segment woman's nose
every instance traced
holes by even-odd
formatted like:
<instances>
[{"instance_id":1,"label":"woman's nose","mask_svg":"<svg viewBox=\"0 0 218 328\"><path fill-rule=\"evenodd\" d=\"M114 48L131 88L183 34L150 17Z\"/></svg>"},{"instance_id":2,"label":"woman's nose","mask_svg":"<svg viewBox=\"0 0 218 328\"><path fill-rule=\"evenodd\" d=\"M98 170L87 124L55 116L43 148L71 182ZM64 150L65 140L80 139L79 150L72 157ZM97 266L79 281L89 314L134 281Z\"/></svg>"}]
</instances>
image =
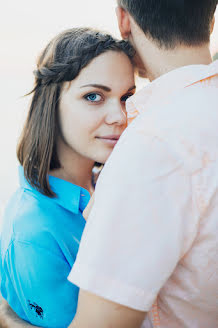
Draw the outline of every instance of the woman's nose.
<instances>
[{"instance_id":1,"label":"woman's nose","mask_svg":"<svg viewBox=\"0 0 218 328\"><path fill-rule=\"evenodd\" d=\"M120 103L114 103L108 110L107 114L105 119L106 123L112 125L110 124L125 125L127 122L127 115L125 107L126 106Z\"/></svg>"}]
</instances>

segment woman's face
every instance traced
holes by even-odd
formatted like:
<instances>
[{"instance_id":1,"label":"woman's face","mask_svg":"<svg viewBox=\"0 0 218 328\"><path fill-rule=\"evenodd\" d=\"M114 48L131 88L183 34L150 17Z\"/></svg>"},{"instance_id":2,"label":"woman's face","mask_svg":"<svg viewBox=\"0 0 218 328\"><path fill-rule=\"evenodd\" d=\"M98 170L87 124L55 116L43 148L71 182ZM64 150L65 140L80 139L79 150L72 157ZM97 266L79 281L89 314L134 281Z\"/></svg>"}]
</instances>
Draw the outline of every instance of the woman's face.
<instances>
[{"instance_id":1,"label":"woman's face","mask_svg":"<svg viewBox=\"0 0 218 328\"><path fill-rule=\"evenodd\" d=\"M134 94L135 90L134 72L133 67L128 57L123 52L109 51L92 60L92 62L83 69L75 80L70 82L66 82L62 90L59 108L59 119L61 136L69 152L75 153L81 156L97 162L104 163L107 159L112 151L120 136L126 127L127 123L125 104L127 98Z\"/></svg>"}]
</instances>

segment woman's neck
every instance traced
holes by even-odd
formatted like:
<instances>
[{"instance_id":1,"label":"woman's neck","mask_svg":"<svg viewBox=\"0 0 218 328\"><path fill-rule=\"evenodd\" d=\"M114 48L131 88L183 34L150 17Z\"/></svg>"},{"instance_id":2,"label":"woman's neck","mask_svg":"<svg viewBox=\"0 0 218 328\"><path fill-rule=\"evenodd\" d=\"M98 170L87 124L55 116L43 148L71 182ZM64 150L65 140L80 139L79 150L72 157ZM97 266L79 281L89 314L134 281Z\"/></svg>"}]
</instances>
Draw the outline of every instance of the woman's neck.
<instances>
[{"instance_id":1,"label":"woman's neck","mask_svg":"<svg viewBox=\"0 0 218 328\"><path fill-rule=\"evenodd\" d=\"M92 161L82 156L74 151L67 145L61 140L58 140L57 150L59 162L61 167L57 169L51 170L49 174L72 183L81 187L87 190L92 194L94 190L92 184L92 170L94 165L94 161Z\"/></svg>"}]
</instances>

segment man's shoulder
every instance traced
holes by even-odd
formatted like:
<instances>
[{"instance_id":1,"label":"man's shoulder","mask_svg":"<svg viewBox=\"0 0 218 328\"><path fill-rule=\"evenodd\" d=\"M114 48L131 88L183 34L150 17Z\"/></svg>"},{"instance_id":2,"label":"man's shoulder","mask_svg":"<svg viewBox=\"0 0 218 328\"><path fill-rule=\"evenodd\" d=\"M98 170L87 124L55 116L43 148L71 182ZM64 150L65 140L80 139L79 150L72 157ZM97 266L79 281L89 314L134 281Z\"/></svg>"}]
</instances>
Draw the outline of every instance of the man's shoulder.
<instances>
[{"instance_id":1,"label":"man's shoulder","mask_svg":"<svg viewBox=\"0 0 218 328\"><path fill-rule=\"evenodd\" d=\"M149 130L153 129L155 134L158 131L166 134L172 131L176 135L183 130L197 132L201 129L216 129L216 125L213 124L215 120L218 120L218 111L217 92L217 88L211 87L206 88L200 85L196 86L192 86L181 89L166 99L161 103L150 108L146 111L139 115L137 124L138 128L140 125Z\"/></svg>"},{"instance_id":2,"label":"man's shoulder","mask_svg":"<svg viewBox=\"0 0 218 328\"><path fill-rule=\"evenodd\" d=\"M197 165L201 165L201 160L206 152L209 157L218 158L218 131L217 127L218 119L217 89L213 87L203 87L199 86L188 87L182 90L172 98L170 102L161 108L157 120L157 132L159 136L166 140L169 146L179 153L184 161L193 162Z\"/></svg>"},{"instance_id":3,"label":"man's shoulder","mask_svg":"<svg viewBox=\"0 0 218 328\"><path fill-rule=\"evenodd\" d=\"M175 154L179 162L183 162L186 167L190 170L196 170L202 166L202 160L206 152L209 157L218 158L218 131L217 127L218 119L217 88L211 87L203 87L199 86L192 86L182 89L166 100L161 103L157 106L152 107L139 114L137 118L131 123L124 133L115 152L116 156L111 157L121 158L127 154L128 150L141 147L137 154L138 160L143 160L144 154L146 150L146 144L153 138L157 138L163 145L167 152ZM155 148L151 151L155 152Z\"/></svg>"},{"instance_id":4,"label":"man's shoulder","mask_svg":"<svg viewBox=\"0 0 218 328\"><path fill-rule=\"evenodd\" d=\"M184 88L171 97L170 101L166 106L167 111L167 115L172 116L172 118L177 125L181 125L180 122L189 122L192 124L186 124L186 128L193 126L199 127L199 121L204 120L206 117L209 126L213 120L218 118L218 111L215 110L218 108L217 95L218 87L210 86L205 87L205 86L199 83L199 84Z\"/></svg>"}]
</instances>

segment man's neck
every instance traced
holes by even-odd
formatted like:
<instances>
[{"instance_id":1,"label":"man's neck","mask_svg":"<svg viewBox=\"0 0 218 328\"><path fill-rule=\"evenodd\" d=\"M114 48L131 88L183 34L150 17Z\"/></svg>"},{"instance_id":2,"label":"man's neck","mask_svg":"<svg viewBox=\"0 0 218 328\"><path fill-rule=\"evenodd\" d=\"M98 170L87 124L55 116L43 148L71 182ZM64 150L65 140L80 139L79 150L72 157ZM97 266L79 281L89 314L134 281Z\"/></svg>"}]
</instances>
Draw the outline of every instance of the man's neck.
<instances>
[{"instance_id":1,"label":"man's neck","mask_svg":"<svg viewBox=\"0 0 218 328\"><path fill-rule=\"evenodd\" d=\"M146 69L146 75L151 82L156 79L162 75L180 67L191 65L206 65L211 64L212 60L209 47L209 44L204 44L200 46L191 47L183 46L179 46L174 49L167 50L158 48L154 43L146 38L145 41L141 42L137 50Z\"/></svg>"}]
</instances>

